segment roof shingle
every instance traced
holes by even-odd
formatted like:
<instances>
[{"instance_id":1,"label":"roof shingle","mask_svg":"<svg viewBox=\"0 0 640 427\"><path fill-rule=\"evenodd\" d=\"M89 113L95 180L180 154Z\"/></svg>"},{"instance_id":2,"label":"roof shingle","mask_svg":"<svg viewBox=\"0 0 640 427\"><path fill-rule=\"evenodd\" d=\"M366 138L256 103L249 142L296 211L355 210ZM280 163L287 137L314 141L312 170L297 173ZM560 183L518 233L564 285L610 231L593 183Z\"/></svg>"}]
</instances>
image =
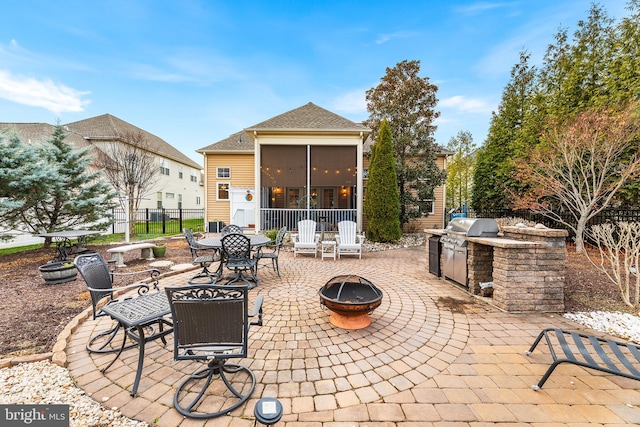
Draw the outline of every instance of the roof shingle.
<instances>
[{"instance_id":1,"label":"roof shingle","mask_svg":"<svg viewBox=\"0 0 640 427\"><path fill-rule=\"evenodd\" d=\"M199 153L214 151L220 152L229 151L239 152L243 151L254 152L254 141L253 132L268 131L276 131L284 133L289 133L311 131L342 132L362 132L367 136L372 130L359 123L354 122L310 102L307 104L286 112L233 134L224 139L198 150Z\"/></svg>"},{"instance_id":2,"label":"roof shingle","mask_svg":"<svg viewBox=\"0 0 640 427\"><path fill-rule=\"evenodd\" d=\"M117 140L127 133L132 133L143 132L145 136L149 151L166 158L174 160L199 170L203 167L162 139L131 124L109 114L105 114L98 116L67 124L68 128L82 135L89 140Z\"/></svg>"}]
</instances>

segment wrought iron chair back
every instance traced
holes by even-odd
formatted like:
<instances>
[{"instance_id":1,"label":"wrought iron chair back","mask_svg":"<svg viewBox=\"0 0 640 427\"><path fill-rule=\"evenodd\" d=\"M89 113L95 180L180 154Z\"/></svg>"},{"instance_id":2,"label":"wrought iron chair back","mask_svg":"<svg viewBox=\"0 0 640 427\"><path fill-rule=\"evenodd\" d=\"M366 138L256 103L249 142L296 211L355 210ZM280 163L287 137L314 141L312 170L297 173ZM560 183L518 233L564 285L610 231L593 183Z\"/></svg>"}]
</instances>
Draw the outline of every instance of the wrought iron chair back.
<instances>
[{"instance_id":1,"label":"wrought iron chair back","mask_svg":"<svg viewBox=\"0 0 640 427\"><path fill-rule=\"evenodd\" d=\"M232 279L227 283L232 283L238 280L243 280L250 287L254 287L257 282L257 278L255 272L255 268L257 263L257 259L251 256L251 243L250 238L243 234L234 233L223 236L221 239L223 258L226 267L236 272L236 277ZM243 273L247 271L250 271L254 284L250 283Z\"/></svg>"},{"instance_id":2,"label":"wrought iron chair back","mask_svg":"<svg viewBox=\"0 0 640 427\"><path fill-rule=\"evenodd\" d=\"M273 243L264 247L258 252L256 256L258 260L263 259L271 259L273 268L276 272L279 278L280 276L279 269L278 260L280 249L282 245L287 231L287 226L280 228Z\"/></svg>"},{"instance_id":3,"label":"wrought iron chair back","mask_svg":"<svg viewBox=\"0 0 640 427\"><path fill-rule=\"evenodd\" d=\"M198 279L204 279L207 281L201 283L214 283L216 280L210 271L209 266L213 263L221 260L217 249L204 247L198 243L193 234L192 230L185 228L183 231L190 249L193 264L200 264L202 271L190 279L189 282L202 282Z\"/></svg>"},{"instance_id":4,"label":"wrought iron chair back","mask_svg":"<svg viewBox=\"0 0 640 427\"><path fill-rule=\"evenodd\" d=\"M239 226L234 224L230 224L222 228L221 233L221 237L223 237L229 234L243 234L243 229Z\"/></svg>"},{"instance_id":5,"label":"wrought iron chair back","mask_svg":"<svg viewBox=\"0 0 640 427\"><path fill-rule=\"evenodd\" d=\"M121 290L136 289L139 295L147 293L151 288L158 290L157 284L160 273L159 269L149 269L135 272L125 273L117 273L114 268L112 271L99 253L90 253L77 256L73 261L79 273L86 283L91 297L93 316L94 320L95 318L108 315L100 310L99 303L105 298L109 298L109 303L115 301L113 298L114 294L113 280L117 276L127 276L136 275L149 272L151 283L135 283L124 286L119 286L117 290ZM118 332L120 325L116 324L112 328L98 333L88 340L86 347L89 352L102 353L111 353L120 350L109 345ZM138 344L133 343L124 348L130 348Z\"/></svg>"},{"instance_id":6,"label":"wrought iron chair back","mask_svg":"<svg viewBox=\"0 0 640 427\"><path fill-rule=\"evenodd\" d=\"M75 258L74 263L78 271L87 284L91 298L93 314L94 319L99 316L97 308L98 303L105 297L113 298L113 271L109 270L106 263L99 253L88 255L81 255Z\"/></svg>"},{"instance_id":7,"label":"wrought iron chair back","mask_svg":"<svg viewBox=\"0 0 640 427\"><path fill-rule=\"evenodd\" d=\"M228 359L247 357L249 330L250 325L262 325L262 296L258 296L251 314L248 307L248 288L244 286L210 285L195 285L165 288L171 309L174 326L174 360L200 360L208 362L208 366L195 372L178 387L174 397L174 406L184 416L194 418L211 418L226 414L243 404L254 392L256 381L255 376L249 368L240 365L227 363ZM224 392L227 404L225 408L212 413L199 411L200 403L207 400L207 388L218 374L231 393ZM256 321L250 322L251 317L257 317ZM215 393L219 393L217 387Z\"/></svg>"}]
</instances>

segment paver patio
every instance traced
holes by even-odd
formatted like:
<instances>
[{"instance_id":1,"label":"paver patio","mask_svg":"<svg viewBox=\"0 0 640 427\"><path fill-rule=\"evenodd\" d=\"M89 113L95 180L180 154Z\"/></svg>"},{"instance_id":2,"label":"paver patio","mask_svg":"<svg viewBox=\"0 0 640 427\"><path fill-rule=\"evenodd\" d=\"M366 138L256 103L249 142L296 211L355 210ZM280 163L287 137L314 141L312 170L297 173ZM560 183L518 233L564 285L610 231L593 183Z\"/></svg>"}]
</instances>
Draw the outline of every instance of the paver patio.
<instances>
[{"instance_id":1,"label":"paver patio","mask_svg":"<svg viewBox=\"0 0 640 427\"><path fill-rule=\"evenodd\" d=\"M284 415L277 425L290 427L387 426L477 426L505 424L531 426L640 425L640 382L567 365L558 367L540 392L532 390L552 359L544 345L530 356L524 354L542 328L553 326L603 335L554 314L507 314L428 273L425 247L410 248L363 254L363 259L326 260L280 252L280 278L268 268L259 270L260 284L250 295L264 295L264 326L251 328L249 357L238 362L252 369L257 379L256 390L247 404L225 416L205 421L182 418L172 407L175 387L200 365L196 362L173 362L172 339L165 347L159 340L148 344L142 380L136 398L129 395L135 374L138 351L129 349L104 375L99 371L114 355L87 354L85 342L98 329L103 329L108 319L86 320L75 330L67 347L68 367L77 384L96 400L110 407L118 407L123 414L159 426L253 426L253 405L260 397L277 397L284 406ZM351 273L367 278L385 293L381 305L371 315L372 325L364 329L351 331L336 328L329 323L329 312L321 306L317 290L334 276ZM161 286L185 284L192 271L161 279Z\"/></svg>"}]
</instances>

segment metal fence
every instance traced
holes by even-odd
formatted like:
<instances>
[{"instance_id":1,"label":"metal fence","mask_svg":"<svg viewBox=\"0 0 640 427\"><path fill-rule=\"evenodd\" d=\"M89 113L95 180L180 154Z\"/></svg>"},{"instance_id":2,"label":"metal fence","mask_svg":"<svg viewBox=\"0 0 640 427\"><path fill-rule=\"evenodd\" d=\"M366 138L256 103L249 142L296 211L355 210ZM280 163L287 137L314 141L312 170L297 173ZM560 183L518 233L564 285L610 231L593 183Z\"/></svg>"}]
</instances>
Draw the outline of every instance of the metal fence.
<instances>
[{"instance_id":1,"label":"metal fence","mask_svg":"<svg viewBox=\"0 0 640 427\"><path fill-rule=\"evenodd\" d=\"M185 227L194 229L194 231L204 231L204 209L143 209L137 212L136 223L136 233L151 234L180 234ZM112 233L124 233L126 225L126 217L124 209L119 208L112 210L113 220Z\"/></svg>"},{"instance_id":2,"label":"metal fence","mask_svg":"<svg viewBox=\"0 0 640 427\"><path fill-rule=\"evenodd\" d=\"M537 223L540 223L550 228L567 230L569 234L568 240L573 240L576 234L566 226L566 225L538 213L533 212L529 210L507 210L493 210L479 211L469 210L465 215L470 218L519 218ZM587 223L587 227L594 225L605 223L624 222L640 222L640 209L612 209L604 210L595 216ZM575 223L576 221L571 214L566 213L558 215L564 220L569 223Z\"/></svg>"}]
</instances>

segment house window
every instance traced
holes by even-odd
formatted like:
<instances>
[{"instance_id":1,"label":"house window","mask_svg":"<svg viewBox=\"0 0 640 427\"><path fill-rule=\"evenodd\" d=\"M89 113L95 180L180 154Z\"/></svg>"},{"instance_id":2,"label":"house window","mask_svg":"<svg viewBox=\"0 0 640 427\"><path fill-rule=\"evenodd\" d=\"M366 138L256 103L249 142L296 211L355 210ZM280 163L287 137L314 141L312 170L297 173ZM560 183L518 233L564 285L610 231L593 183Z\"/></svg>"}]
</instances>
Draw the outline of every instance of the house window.
<instances>
[{"instance_id":1,"label":"house window","mask_svg":"<svg viewBox=\"0 0 640 427\"><path fill-rule=\"evenodd\" d=\"M175 198L175 194L173 193L166 193L166 198L169 199L173 199Z\"/></svg>"},{"instance_id":2,"label":"house window","mask_svg":"<svg viewBox=\"0 0 640 427\"><path fill-rule=\"evenodd\" d=\"M179 179L183 179L183 168L184 167L180 166L179 167L178 175Z\"/></svg>"},{"instance_id":3,"label":"house window","mask_svg":"<svg viewBox=\"0 0 640 427\"><path fill-rule=\"evenodd\" d=\"M169 162L168 160L164 159L162 159L160 163L160 174L163 175L169 176L170 175Z\"/></svg>"},{"instance_id":4,"label":"house window","mask_svg":"<svg viewBox=\"0 0 640 427\"><path fill-rule=\"evenodd\" d=\"M226 182L220 182L218 183L217 184L217 200L229 200L229 191L230 183Z\"/></svg>"},{"instance_id":5,"label":"house window","mask_svg":"<svg viewBox=\"0 0 640 427\"><path fill-rule=\"evenodd\" d=\"M431 199L424 199L419 201L419 206L420 212L422 217L426 216L431 215L435 213L434 206L434 201Z\"/></svg>"},{"instance_id":6,"label":"house window","mask_svg":"<svg viewBox=\"0 0 640 427\"><path fill-rule=\"evenodd\" d=\"M201 198L200 196L196 196L196 205L201 205Z\"/></svg>"},{"instance_id":7,"label":"house window","mask_svg":"<svg viewBox=\"0 0 640 427\"><path fill-rule=\"evenodd\" d=\"M190 181L193 182L197 182L197 176L193 175L190 176Z\"/></svg>"},{"instance_id":8,"label":"house window","mask_svg":"<svg viewBox=\"0 0 640 427\"><path fill-rule=\"evenodd\" d=\"M218 167L217 170L217 178L230 178L230 168L228 167Z\"/></svg>"},{"instance_id":9,"label":"house window","mask_svg":"<svg viewBox=\"0 0 640 427\"><path fill-rule=\"evenodd\" d=\"M158 209L162 209L163 208L163 204L162 203L163 197L162 192L158 192L157 195L157 207Z\"/></svg>"}]
</instances>

